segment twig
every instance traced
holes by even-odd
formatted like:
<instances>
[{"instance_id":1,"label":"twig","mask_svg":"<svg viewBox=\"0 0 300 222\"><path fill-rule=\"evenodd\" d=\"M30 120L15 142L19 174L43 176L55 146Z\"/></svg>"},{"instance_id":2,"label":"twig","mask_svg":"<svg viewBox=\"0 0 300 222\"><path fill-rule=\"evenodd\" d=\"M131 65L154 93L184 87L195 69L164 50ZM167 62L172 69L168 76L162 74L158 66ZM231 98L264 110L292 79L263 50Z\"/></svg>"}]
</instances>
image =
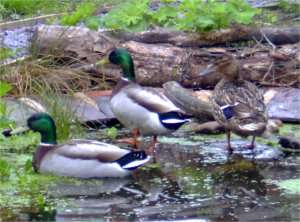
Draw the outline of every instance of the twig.
<instances>
[{"instance_id":1,"label":"twig","mask_svg":"<svg viewBox=\"0 0 300 222\"><path fill-rule=\"evenodd\" d=\"M270 46L274 49L272 50L275 51L276 47L265 34L260 28L260 31L262 35Z\"/></svg>"},{"instance_id":2,"label":"twig","mask_svg":"<svg viewBox=\"0 0 300 222\"><path fill-rule=\"evenodd\" d=\"M267 72L265 73L263 77L263 82L265 80L270 73L273 67L274 63L274 62L273 60L268 68Z\"/></svg>"},{"instance_id":3,"label":"twig","mask_svg":"<svg viewBox=\"0 0 300 222\"><path fill-rule=\"evenodd\" d=\"M289 87L293 85L299 81L297 80L295 80L287 84L275 83L264 82L263 80L263 82L259 82L260 85L263 86L278 87Z\"/></svg>"}]
</instances>

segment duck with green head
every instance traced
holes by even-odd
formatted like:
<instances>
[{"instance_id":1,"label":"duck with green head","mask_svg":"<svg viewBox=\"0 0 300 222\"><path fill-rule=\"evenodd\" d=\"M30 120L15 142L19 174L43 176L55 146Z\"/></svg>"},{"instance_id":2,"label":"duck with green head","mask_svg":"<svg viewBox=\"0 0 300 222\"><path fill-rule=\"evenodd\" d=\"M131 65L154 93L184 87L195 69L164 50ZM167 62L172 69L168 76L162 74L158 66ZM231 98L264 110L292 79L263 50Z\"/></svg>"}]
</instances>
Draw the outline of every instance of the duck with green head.
<instances>
[{"instance_id":1,"label":"duck with green head","mask_svg":"<svg viewBox=\"0 0 300 222\"><path fill-rule=\"evenodd\" d=\"M150 158L144 151L129 151L110 144L99 142L94 140L76 139L70 141L64 144L57 144L56 136L56 126L51 116L46 113L37 113L28 118L27 123L29 129L40 133L41 137L41 142L34 154L33 161L33 166L36 171L43 173L49 173L61 176L66 176L82 178L122 177L129 175L132 171L148 162ZM4 135L8 136L7 130ZM15 133L10 131L10 135Z\"/></svg>"},{"instance_id":2,"label":"duck with green head","mask_svg":"<svg viewBox=\"0 0 300 222\"><path fill-rule=\"evenodd\" d=\"M226 128L227 132L228 148L230 154L233 150L230 141L231 131L243 137L249 136L253 136L251 143L248 147L254 149L255 137L261 135L265 130L267 122L266 106L265 105L263 96L259 89L252 83L243 79L239 62L233 55L226 53L220 55L216 53L214 64L209 66L208 68L201 73L201 75L206 75L213 72L218 72L223 76L222 80L216 85L211 99L211 103L214 117L218 122Z\"/></svg>"},{"instance_id":3,"label":"duck with green head","mask_svg":"<svg viewBox=\"0 0 300 222\"><path fill-rule=\"evenodd\" d=\"M119 121L125 126L133 130L134 132L134 142L136 146L136 136L140 133L143 135L149 135L153 136L152 142L149 151L152 153L156 143L157 135L169 134L175 131L185 123L189 121L190 116L186 114L171 102L164 94L153 89L140 86L135 80L135 73L133 60L130 54L126 49L116 48L109 53L108 60L110 63L121 66L122 72L122 76L113 91L110 101L111 109Z\"/></svg>"}]
</instances>

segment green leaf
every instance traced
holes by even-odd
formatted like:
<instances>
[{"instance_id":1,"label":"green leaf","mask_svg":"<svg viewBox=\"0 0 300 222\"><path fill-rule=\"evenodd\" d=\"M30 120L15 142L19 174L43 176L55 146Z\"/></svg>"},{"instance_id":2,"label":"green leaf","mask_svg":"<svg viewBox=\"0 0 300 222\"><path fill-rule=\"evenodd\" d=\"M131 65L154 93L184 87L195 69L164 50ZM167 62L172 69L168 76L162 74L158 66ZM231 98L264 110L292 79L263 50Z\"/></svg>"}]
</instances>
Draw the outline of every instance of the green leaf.
<instances>
[{"instance_id":1,"label":"green leaf","mask_svg":"<svg viewBox=\"0 0 300 222\"><path fill-rule=\"evenodd\" d=\"M0 97L5 96L12 88L11 84L4 82L0 81Z\"/></svg>"},{"instance_id":2,"label":"green leaf","mask_svg":"<svg viewBox=\"0 0 300 222\"><path fill-rule=\"evenodd\" d=\"M110 127L112 128L107 128L106 131L107 136L112 139L115 139L117 137L118 133L118 129L114 127Z\"/></svg>"},{"instance_id":3,"label":"green leaf","mask_svg":"<svg viewBox=\"0 0 300 222\"><path fill-rule=\"evenodd\" d=\"M90 18L86 19L85 24L87 27L93 30L97 30L100 26L101 22L99 17L94 16L92 17L88 17Z\"/></svg>"},{"instance_id":4,"label":"green leaf","mask_svg":"<svg viewBox=\"0 0 300 222\"><path fill-rule=\"evenodd\" d=\"M63 16L60 22L62 26L63 25L75 26L78 22L83 21L92 15L96 10L95 4L89 2L85 2L85 3L78 5L75 11L69 15Z\"/></svg>"}]
</instances>

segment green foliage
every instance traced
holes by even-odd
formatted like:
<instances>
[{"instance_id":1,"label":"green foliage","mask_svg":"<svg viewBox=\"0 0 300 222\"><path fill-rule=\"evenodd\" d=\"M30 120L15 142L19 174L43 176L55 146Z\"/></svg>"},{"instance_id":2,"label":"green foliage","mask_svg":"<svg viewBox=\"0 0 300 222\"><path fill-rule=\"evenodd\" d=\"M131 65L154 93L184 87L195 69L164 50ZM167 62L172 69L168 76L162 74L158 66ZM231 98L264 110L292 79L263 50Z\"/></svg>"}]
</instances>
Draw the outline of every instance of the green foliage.
<instances>
[{"instance_id":1,"label":"green foliage","mask_svg":"<svg viewBox=\"0 0 300 222\"><path fill-rule=\"evenodd\" d=\"M7 113L7 107L5 101L2 100L1 97L5 96L12 88L12 86L8 83L7 83L0 81L0 125L0 129L8 127L11 123L6 117Z\"/></svg>"},{"instance_id":2,"label":"green foliage","mask_svg":"<svg viewBox=\"0 0 300 222\"><path fill-rule=\"evenodd\" d=\"M0 181L3 181L8 179L10 175L11 167L7 161L2 159L0 159Z\"/></svg>"},{"instance_id":3,"label":"green foliage","mask_svg":"<svg viewBox=\"0 0 300 222\"><path fill-rule=\"evenodd\" d=\"M96 9L96 5L94 3L90 2L84 2L86 3L79 4L76 8L75 12L72 13L63 17L60 22L63 25L68 25L70 26L75 25L79 22L84 20L90 17L94 13Z\"/></svg>"},{"instance_id":4,"label":"green foliage","mask_svg":"<svg viewBox=\"0 0 300 222\"><path fill-rule=\"evenodd\" d=\"M7 159L0 160L0 174L1 178L0 191L0 208L10 208L14 209L31 206L35 208L40 211L44 210L44 208L49 208L49 206L46 202L45 194L47 190L48 186L58 179L58 177L38 175L31 170L28 170L28 164L31 163L31 158L27 155L21 155L19 154L11 159Z\"/></svg>"},{"instance_id":5,"label":"green foliage","mask_svg":"<svg viewBox=\"0 0 300 222\"><path fill-rule=\"evenodd\" d=\"M149 24L150 22L150 13L148 5L149 1L150 0L141 0L139 1L132 1L126 2L122 4L114 9L113 9L107 14L106 14L102 20L103 25L106 27L113 29L136 30L142 30L146 28Z\"/></svg>"},{"instance_id":6,"label":"green foliage","mask_svg":"<svg viewBox=\"0 0 300 222\"><path fill-rule=\"evenodd\" d=\"M285 12L290 13L295 13L299 14L300 12L300 6L299 2L297 2L291 3L290 1L286 0L280 0L278 6L281 9Z\"/></svg>"},{"instance_id":7,"label":"green foliage","mask_svg":"<svg viewBox=\"0 0 300 222\"><path fill-rule=\"evenodd\" d=\"M149 8L149 0L138 1L133 1L127 2L114 9L104 16L102 23L107 28L135 31L145 30L151 25L155 25L175 28L180 30L191 31L206 31L228 27L232 24L243 24L247 25L252 23L254 16L260 13L260 9L255 9L243 0L231 0L223 2L212 0L208 1L198 0L183 0L179 2L174 0L164 1L163 5L154 11Z\"/></svg>"},{"instance_id":8,"label":"green foliage","mask_svg":"<svg viewBox=\"0 0 300 222\"><path fill-rule=\"evenodd\" d=\"M66 1L66 0L63 1L59 0L1 0L0 3L0 11L2 15L2 19L12 15L30 15L42 13L57 12L59 12L63 10L66 10L66 6L71 2L70 0Z\"/></svg>"},{"instance_id":9,"label":"green foliage","mask_svg":"<svg viewBox=\"0 0 300 222\"><path fill-rule=\"evenodd\" d=\"M15 56L16 52L15 52L12 50L8 48L6 48L0 47L0 61L3 60L4 60L10 57ZM1 8L0 11L1 13Z\"/></svg>"},{"instance_id":10,"label":"green foliage","mask_svg":"<svg viewBox=\"0 0 300 222\"><path fill-rule=\"evenodd\" d=\"M40 141L40 137L38 133L30 132L27 133L22 135L17 135L10 137L5 137L1 135L0 138L0 152L3 150L8 150L12 151L16 153L23 153L29 150L35 150L36 147ZM0 133L2 131L1 127L0 129Z\"/></svg>"},{"instance_id":11,"label":"green foliage","mask_svg":"<svg viewBox=\"0 0 300 222\"><path fill-rule=\"evenodd\" d=\"M108 137L111 139L116 139L116 138L118 135L118 129L115 127L110 127L112 128L107 128L106 131L107 138Z\"/></svg>"},{"instance_id":12,"label":"green foliage","mask_svg":"<svg viewBox=\"0 0 300 222\"><path fill-rule=\"evenodd\" d=\"M12 88L12 86L8 83L7 83L0 81L0 97L2 97L6 95Z\"/></svg>"},{"instance_id":13,"label":"green foliage","mask_svg":"<svg viewBox=\"0 0 300 222\"><path fill-rule=\"evenodd\" d=\"M101 22L99 17L95 16L94 16L87 18L85 21L85 25L89 28L93 30L97 30L99 27Z\"/></svg>"},{"instance_id":14,"label":"green foliage","mask_svg":"<svg viewBox=\"0 0 300 222\"><path fill-rule=\"evenodd\" d=\"M284 124L284 125L280 127L280 129L279 134L283 136L293 136L297 138L300 138L300 125L298 124Z\"/></svg>"},{"instance_id":15,"label":"green foliage","mask_svg":"<svg viewBox=\"0 0 300 222\"><path fill-rule=\"evenodd\" d=\"M54 120L56 124L57 132L57 138L58 142L62 142L69 139L73 137L77 137L83 134L84 132L83 126L78 122L74 114L74 111L73 111L69 108L72 107L71 101L69 99L58 94L43 92L42 99L48 111Z\"/></svg>"}]
</instances>

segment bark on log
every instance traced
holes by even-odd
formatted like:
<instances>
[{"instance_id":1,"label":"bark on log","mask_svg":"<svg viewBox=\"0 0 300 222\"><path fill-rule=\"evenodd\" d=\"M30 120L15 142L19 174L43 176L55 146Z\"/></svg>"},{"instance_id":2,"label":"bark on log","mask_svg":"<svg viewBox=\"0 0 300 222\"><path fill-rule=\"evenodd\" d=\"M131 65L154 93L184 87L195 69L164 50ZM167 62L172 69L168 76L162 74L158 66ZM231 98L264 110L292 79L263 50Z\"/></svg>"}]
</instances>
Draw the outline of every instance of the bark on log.
<instances>
[{"instance_id":1,"label":"bark on log","mask_svg":"<svg viewBox=\"0 0 300 222\"><path fill-rule=\"evenodd\" d=\"M160 86L165 82L174 80L187 87L213 87L221 78L220 74L214 73L208 76L199 76L199 74L212 60L210 54L215 51L227 51L223 48L183 48L167 44L147 44L134 41L130 41L121 43L120 40L110 37L111 33L107 31L101 32L91 31L85 28L73 27L68 28L59 26L42 26L38 28L34 44L41 54L54 53L59 56L73 58L89 64L93 64L104 56L113 48L117 46L126 48L132 53L135 65L137 81L141 84L151 86ZM297 64L300 60L300 46L296 44L294 45L288 45L271 52L267 47L255 49L251 48L244 48L245 53L242 53L241 63L243 70L243 74L246 79L257 81L263 84L291 85L296 86L300 81L300 72L297 68ZM89 70L93 73L102 74L108 78L117 79L120 75L120 70L116 65ZM84 65L83 69L88 70Z\"/></svg>"},{"instance_id":2,"label":"bark on log","mask_svg":"<svg viewBox=\"0 0 300 222\"><path fill-rule=\"evenodd\" d=\"M277 44L291 44L296 43L300 41L300 28L272 28L268 27L258 28L251 27L237 26L232 28L204 33L189 33L181 31L172 31L164 29L158 29L136 33L130 32L113 32L108 34L122 40L127 41L135 41L144 43L157 44L171 44L176 46L185 47L195 47L212 46L232 42L236 42L256 39L266 43L265 35L272 43Z\"/></svg>"}]
</instances>

